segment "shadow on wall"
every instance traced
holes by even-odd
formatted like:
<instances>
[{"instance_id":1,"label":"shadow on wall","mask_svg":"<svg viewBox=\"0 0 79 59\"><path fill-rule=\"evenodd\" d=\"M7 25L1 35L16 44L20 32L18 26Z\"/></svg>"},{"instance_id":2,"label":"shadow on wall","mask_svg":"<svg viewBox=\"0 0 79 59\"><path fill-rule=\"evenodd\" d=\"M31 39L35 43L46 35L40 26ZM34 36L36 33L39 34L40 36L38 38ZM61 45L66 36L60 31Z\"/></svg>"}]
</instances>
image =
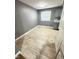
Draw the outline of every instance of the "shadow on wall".
<instances>
[{"instance_id":1,"label":"shadow on wall","mask_svg":"<svg viewBox=\"0 0 79 59\"><path fill-rule=\"evenodd\" d=\"M15 38L16 38L23 34L37 25L37 10L21 2L17 0L15 0Z\"/></svg>"}]
</instances>

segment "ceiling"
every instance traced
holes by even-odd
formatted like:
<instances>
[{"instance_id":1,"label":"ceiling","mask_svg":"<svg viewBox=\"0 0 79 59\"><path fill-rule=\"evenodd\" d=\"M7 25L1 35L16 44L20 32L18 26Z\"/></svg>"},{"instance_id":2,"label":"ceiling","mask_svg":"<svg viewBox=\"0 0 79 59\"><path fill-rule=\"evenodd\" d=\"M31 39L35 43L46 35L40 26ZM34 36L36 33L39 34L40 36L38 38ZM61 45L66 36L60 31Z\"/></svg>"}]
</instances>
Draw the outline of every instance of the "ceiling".
<instances>
[{"instance_id":1,"label":"ceiling","mask_svg":"<svg viewBox=\"0 0 79 59\"><path fill-rule=\"evenodd\" d=\"M63 0L18 0L20 1L26 4L27 4L32 7L38 9L39 9L52 8L52 7L61 6L63 4Z\"/></svg>"}]
</instances>

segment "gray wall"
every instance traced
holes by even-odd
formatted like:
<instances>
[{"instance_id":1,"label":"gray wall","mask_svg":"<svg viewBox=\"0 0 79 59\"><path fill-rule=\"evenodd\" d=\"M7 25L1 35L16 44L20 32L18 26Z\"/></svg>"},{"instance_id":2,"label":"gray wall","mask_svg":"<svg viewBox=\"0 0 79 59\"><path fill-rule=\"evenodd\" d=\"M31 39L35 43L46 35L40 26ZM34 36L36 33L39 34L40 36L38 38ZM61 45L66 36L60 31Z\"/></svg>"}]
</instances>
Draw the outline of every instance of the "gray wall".
<instances>
[{"instance_id":1,"label":"gray wall","mask_svg":"<svg viewBox=\"0 0 79 59\"><path fill-rule=\"evenodd\" d=\"M37 25L37 10L21 2L17 0L15 0L15 36L16 38L23 34L29 30Z\"/></svg>"},{"instance_id":2,"label":"gray wall","mask_svg":"<svg viewBox=\"0 0 79 59\"><path fill-rule=\"evenodd\" d=\"M39 14L38 20L38 24L41 25L46 25L55 27L56 26L56 22L55 24L54 21L55 17L60 16L61 16L62 10L63 7L61 6L59 7L47 9L44 9L47 10L51 10L51 20L49 21L41 21L40 17L41 19L40 13L42 13L40 12L45 10L42 10L38 10L38 16Z\"/></svg>"}]
</instances>

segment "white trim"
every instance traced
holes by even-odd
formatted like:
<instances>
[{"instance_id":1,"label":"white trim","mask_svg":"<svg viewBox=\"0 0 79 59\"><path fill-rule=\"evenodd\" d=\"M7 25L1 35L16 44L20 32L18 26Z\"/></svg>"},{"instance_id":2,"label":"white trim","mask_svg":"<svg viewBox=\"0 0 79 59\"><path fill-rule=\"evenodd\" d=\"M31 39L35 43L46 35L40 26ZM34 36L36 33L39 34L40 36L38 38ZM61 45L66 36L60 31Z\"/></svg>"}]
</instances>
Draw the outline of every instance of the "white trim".
<instances>
[{"instance_id":1,"label":"white trim","mask_svg":"<svg viewBox=\"0 0 79 59\"><path fill-rule=\"evenodd\" d=\"M38 27L40 25L38 25L36 26L32 29L22 35L15 40L17 41L18 40L25 35L29 33Z\"/></svg>"},{"instance_id":2,"label":"white trim","mask_svg":"<svg viewBox=\"0 0 79 59\"><path fill-rule=\"evenodd\" d=\"M19 50L15 56L15 58L21 53Z\"/></svg>"},{"instance_id":3,"label":"white trim","mask_svg":"<svg viewBox=\"0 0 79 59\"><path fill-rule=\"evenodd\" d=\"M29 33L38 27L40 25L38 25L36 26L32 29L22 35L15 40L17 41L18 40L25 35ZM15 56L15 58L21 53L19 50Z\"/></svg>"}]
</instances>

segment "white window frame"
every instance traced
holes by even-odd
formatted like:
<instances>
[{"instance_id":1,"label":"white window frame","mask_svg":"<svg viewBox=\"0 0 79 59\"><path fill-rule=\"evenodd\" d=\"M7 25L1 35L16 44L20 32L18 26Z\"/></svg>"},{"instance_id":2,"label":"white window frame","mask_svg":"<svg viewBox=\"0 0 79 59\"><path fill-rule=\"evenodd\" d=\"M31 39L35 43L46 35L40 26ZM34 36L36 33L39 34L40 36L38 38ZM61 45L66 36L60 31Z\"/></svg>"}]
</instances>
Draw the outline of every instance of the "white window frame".
<instances>
[{"instance_id":1,"label":"white window frame","mask_svg":"<svg viewBox=\"0 0 79 59\"><path fill-rule=\"evenodd\" d=\"M41 11L41 21L50 21L51 19L51 10L44 10L46 11Z\"/></svg>"}]
</instances>

